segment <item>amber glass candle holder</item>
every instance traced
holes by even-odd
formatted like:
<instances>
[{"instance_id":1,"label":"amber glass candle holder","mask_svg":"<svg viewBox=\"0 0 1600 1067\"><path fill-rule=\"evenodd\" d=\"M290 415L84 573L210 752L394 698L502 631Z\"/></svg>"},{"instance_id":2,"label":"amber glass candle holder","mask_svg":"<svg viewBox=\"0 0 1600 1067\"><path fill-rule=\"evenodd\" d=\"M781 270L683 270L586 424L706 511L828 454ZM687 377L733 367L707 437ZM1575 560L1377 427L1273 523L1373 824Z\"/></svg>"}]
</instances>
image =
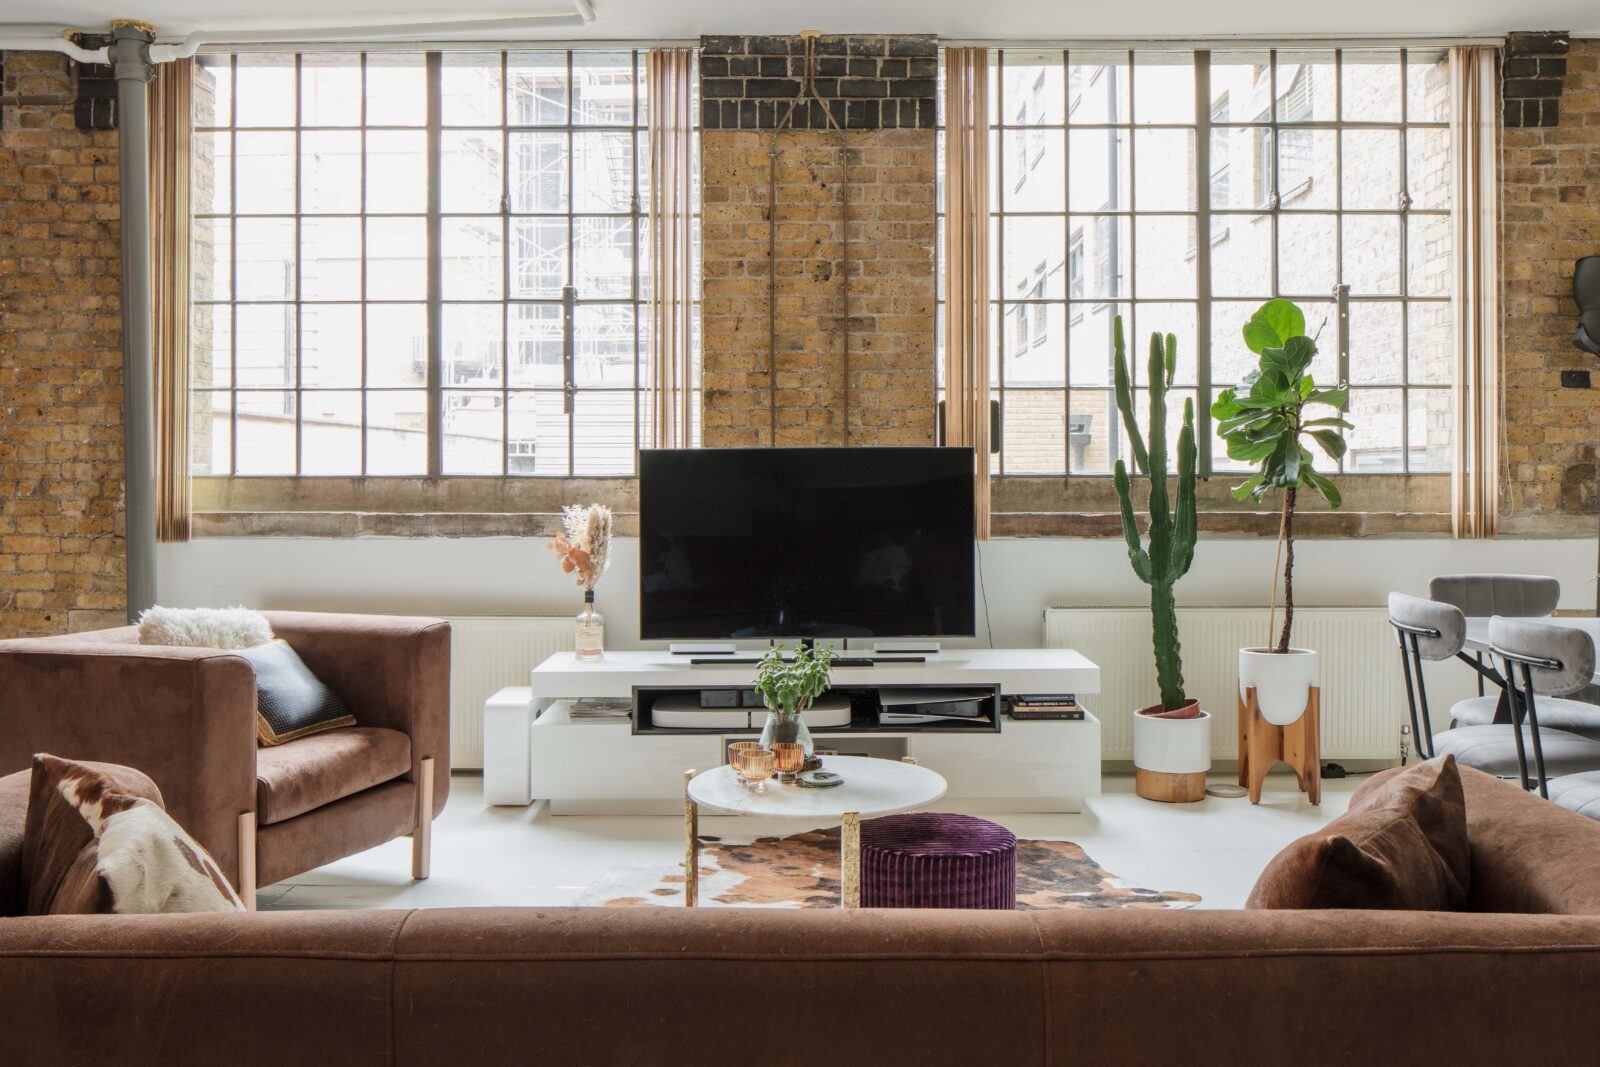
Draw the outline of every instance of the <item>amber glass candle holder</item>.
<instances>
[{"instance_id":1,"label":"amber glass candle holder","mask_svg":"<svg viewBox=\"0 0 1600 1067\"><path fill-rule=\"evenodd\" d=\"M744 753L741 762L741 773L746 780L754 784L755 791L764 793L766 780L772 777L774 770L774 755L771 750L758 748Z\"/></svg>"},{"instance_id":2,"label":"amber glass candle holder","mask_svg":"<svg viewBox=\"0 0 1600 1067\"><path fill-rule=\"evenodd\" d=\"M780 781L787 784L795 781L805 762L804 745L797 743L782 742L773 744L771 749L774 757L774 766Z\"/></svg>"},{"instance_id":3,"label":"amber glass candle holder","mask_svg":"<svg viewBox=\"0 0 1600 1067\"><path fill-rule=\"evenodd\" d=\"M744 755L749 752L760 749L761 745L754 741L740 741L731 743L727 747L727 762L737 777L742 781L744 780L742 765Z\"/></svg>"}]
</instances>

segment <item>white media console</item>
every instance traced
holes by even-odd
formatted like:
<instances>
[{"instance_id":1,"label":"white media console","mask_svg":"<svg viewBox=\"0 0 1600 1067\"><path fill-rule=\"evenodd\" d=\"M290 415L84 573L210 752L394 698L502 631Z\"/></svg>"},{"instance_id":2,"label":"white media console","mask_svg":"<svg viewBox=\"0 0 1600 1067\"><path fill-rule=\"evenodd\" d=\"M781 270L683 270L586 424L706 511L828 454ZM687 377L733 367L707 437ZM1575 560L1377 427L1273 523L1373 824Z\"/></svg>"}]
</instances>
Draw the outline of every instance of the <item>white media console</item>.
<instances>
[{"instance_id":1,"label":"white media console","mask_svg":"<svg viewBox=\"0 0 1600 1067\"><path fill-rule=\"evenodd\" d=\"M579 662L571 652L556 653L531 671L531 686L505 688L489 699L484 709L484 781L486 802L496 805L526 805L543 798L552 814L671 814L682 810L683 772L725 763L726 743L758 734L765 713L752 715L753 727L726 731L658 729L641 733L632 720L575 720L567 714L572 700L592 697L633 698L636 689L731 689L751 686L756 668L752 662L692 664L689 657L661 651L608 651L600 662ZM923 726L822 729L812 731L818 748L896 758L910 755L948 780L947 802L958 810L1000 812L1077 812L1085 797L1100 793L1100 723L1088 710L1081 721L1014 721L1000 714L997 729L930 729ZM1087 709L1100 688L1099 667L1078 653L1067 649L952 649L928 655L923 663L881 659L868 666L835 666L832 679L835 690L886 687L995 687L1000 695L1075 693Z\"/></svg>"}]
</instances>

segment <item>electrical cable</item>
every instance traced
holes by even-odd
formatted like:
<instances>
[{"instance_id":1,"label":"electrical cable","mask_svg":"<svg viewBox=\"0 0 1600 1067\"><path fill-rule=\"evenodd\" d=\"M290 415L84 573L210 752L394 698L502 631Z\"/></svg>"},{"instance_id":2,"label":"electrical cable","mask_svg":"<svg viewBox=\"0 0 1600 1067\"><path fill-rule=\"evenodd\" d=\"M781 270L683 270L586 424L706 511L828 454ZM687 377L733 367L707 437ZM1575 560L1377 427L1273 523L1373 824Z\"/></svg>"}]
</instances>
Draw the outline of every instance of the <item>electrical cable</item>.
<instances>
[{"instance_id":1,"label":"electrical cable","mask_svg":"<svg viewBox=\"0 0 1600 1067\"><path fill-rule=\"evenodd\" d=\"M975 552L977 561L978 575L983 607L987 643L989 648L994 648L991 619L982 559L982 541L975 541Z\"/></svg>"}]
</instances>

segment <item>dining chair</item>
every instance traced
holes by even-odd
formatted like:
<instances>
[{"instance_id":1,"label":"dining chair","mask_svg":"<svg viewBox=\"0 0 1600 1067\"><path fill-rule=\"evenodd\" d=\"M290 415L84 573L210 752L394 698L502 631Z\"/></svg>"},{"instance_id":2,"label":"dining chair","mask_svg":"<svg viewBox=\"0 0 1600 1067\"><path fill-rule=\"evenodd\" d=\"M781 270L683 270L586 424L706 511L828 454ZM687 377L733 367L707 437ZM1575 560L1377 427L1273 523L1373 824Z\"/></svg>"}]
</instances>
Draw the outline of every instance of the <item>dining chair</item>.
<instances>
[{"instance_id":1,"label":"dining chair","mask_svg":"<svg viewBox=\"0 0 1600 1067\"><path fill-rule=\"evenodd\" d=\"M1496 616L1490 620L1489 637L1494 654L1501 659L1517 727L1513 732L1523 769L1523 786L1529 787L1523 755L1524 723L1528 727L1527 738L1532 745L1540 794L1549 797L1545 738L1552 737L1567 749L1575 748L1573 741L1582 741L1600 751L1600 741L1579 734L1577 730L1600 731L1600 706L1560 698L1588 686L1595 673L1596 659L1594 641L1586 631L1528 619ZM1561 773L1568 774L1600 769L1600 761L1585 766L1563 767ZM1541 718L1549 725L1542 731Z\"/></svg>"},{"instance_id":2,"label":"dining chair","mask_svg":"<svg viewBox=\"0 0 1600 1067\"><path fill-rule=\"evenodd\" d=\"M1468 617L1548 617L1557 609L1560 597L1560 583L1554 577L1534 575L1465 573L1434 576L1430 581L1429 595L1432 600L1453 605ZM1468 716L1457 721L1475 725L1509 721L1509 709L1498 698L1471 710ZM1479 668L1478 693L1480 698L1485 696L1484 656L1480 651L1474 658Z\"/></svg>"},{"instance_id":3,"label":"dining chair","mask_svg":"<svg viewBox=\"0 0 1600 1067\"><path fill-rule=\"evenodd\" d=\"M1548 709L1559 708L1558 717L1568 723L1581 713L1566 706L1579 704L1590 723L1600 727L1600 708L1552 695L1526 702L1534 709L1525 715L1520 695L1522 687L1548 694L1568 692L1569 679L1563 674L1559 690L1550 688L1547 663L1529 664L1505 659L1505 674L1464 654L1465 615L1453 605L1392 592L1388 599L1389 618L1399 644L1412 730L1419 753L1425 758L1452 753L1460 763L1503 778L1517 778L1527 787L1532 785L1526 758L1532 750L1541 778L1600 769L1600 740L1547 724L1537 730ZM1508 689L1514 722L1458 725L1434 734L1422 666L1425 661L1440 661L1458 657L1490 683ZM1514 661L1519 672L1524 666L1542 671L1519 688L1507 684ZM1495 619L1490 630L1496 633L1494 622L1532 626L1587 638L1583 632L1528 621ZM1468 698L1451 706L1451 718L1467 713L1482 699L1493 703L1496 697ZM1506 632L1513 655L1522 656L1525 646L1520 632ZM1568 653L1574 673L1582 670L1581 658ZM1588 653L1592 671L1593 646Z\"/></svg>"}]
</instances>

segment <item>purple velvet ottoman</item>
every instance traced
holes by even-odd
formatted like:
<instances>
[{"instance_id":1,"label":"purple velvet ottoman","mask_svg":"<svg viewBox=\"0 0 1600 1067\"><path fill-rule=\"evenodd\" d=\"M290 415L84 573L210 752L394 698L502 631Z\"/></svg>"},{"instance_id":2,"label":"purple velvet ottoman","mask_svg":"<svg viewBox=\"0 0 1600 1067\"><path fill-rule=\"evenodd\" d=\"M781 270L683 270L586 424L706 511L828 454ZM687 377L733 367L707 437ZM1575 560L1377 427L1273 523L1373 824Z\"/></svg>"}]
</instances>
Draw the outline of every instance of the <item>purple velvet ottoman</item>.
<instances>
[{"instance_id":1,"label":"purple velvet ottoman","mask_svg":"<svg viewBox=\"0 0 1600 1067\"><path fill-rule=\"evenodd\" d=\"M914 813L868 820L861 825L861 906L868 908L919 908L1012 909L1016 908L1016 838L1012 832L992 822L960 814Z\"/></svg>"}]
</instances>

